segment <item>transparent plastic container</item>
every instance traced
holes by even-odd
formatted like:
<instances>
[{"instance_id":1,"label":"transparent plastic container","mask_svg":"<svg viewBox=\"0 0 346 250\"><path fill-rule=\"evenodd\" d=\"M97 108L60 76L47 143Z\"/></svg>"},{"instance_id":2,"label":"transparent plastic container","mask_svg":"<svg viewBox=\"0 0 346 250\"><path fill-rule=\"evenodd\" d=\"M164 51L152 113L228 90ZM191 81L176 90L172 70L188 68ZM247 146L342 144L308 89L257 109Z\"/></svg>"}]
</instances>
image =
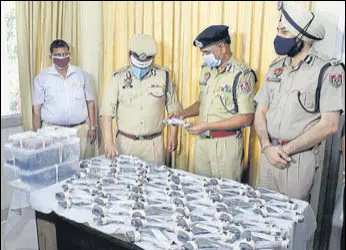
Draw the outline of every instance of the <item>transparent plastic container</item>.
<instances>
[{"instance_id":1,"label":"transparent plastic container","mask_svg":"<svg viewBox=\"0 0 346 250\"><path fill-rule=\"evenodd\" d=\"M48 126L50 127L45 127L39 130L38 133L44 136L46 136L48 135L52 137L53 141L53 143L57 143L62 142L71 138L76 137L77 137L77 129L73 128L69 128L57 126Z\"/></svg>"},{"instance_id":2,"label":"transparent plastic container","mask_svg":"<svg viewBox=\"0 0 346 250\"><path fill-rule=\"evenodd\" d=\"M22 145L21 143L20 148L27 149L41 149L45 147L45 144L44 137L38 136L34 136L36 137L27 137L22 139Z\"/></svg>"},{"instance_id":3,"label":"transparent plastic container","mask_svg":"<svg viewBox=\"0 0 346 250\"><path fill-rule=\"evenodd\" d=\"M60 144L61 154L61 162L64 162L76 160L79 161L80 155L80 138L78 137L73 137L75 138L70 138L61 142Z\"/></svg>"},{"instance_id":4,"label":"transparent plastic container","mask_svg":"<svg viewBox=\"0 0 346 250\"><path fill-rule=\"evenodd\" d=\"M40 149L28 149L15 147L10 144L4 144L4 152L5 162L9 164L15 165L17 167L22 170L30 170L32 171L40 169L60 163L59 150L59 145L52 145L48 147Z\"/></svg>"},{"instance_id":5,"label":"transparent plastic container","mask_svg":"<svg viewBox=\"0 0 346 250\"><path fill-rule=\"evenodd\" d=\"M8 183L15 180L19 179L19 169L15 166L14 165L5 163L4 166L4 179L5 183Z\"/></svg>"},{"instance_id":6,"label":"transparent plastic container","mask_svg":"<svg viewBox=\"0 0 346 250\"><path fill-rule=\"evenodd\" d=\"M20 170L19 173L20 178L23 182L34 186L41 187L52 185L56 183L72 177L72 175L76 173L79 167L79 161L69 161L71 162L66 162L59 164L54 165L43 169L32 171Z\"/></svg>"},{"instance_id":7,"label":"transparent plastic container","mask_svg":"<svg viewBox=\"0 0 346 250\"><path fill-rule=\"evenodd\" d=\"M21 147L23 139L30 137L34 137L38 135L37 132L31 131L25 131L27 132L18 133L10 135L8 138L9 144L10 142L13 146L20 147Z\"/></svg>"}]
</instances>

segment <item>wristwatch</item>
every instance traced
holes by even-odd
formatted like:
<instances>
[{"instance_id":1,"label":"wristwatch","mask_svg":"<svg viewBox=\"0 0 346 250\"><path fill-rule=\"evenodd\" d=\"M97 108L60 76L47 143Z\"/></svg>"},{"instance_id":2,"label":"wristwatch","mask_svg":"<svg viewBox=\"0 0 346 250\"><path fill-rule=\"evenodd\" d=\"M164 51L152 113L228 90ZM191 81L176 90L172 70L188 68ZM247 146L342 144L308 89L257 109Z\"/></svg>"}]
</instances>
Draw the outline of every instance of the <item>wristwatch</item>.
<instances>
[{"instance_id":1,"label":"wristwatch","mask_svg":"<svg viewBox=\"0 0 346 250\"><path fill-rule=\"evenodd\" d=\"M91 126L90 125L89 130L96 130L97 128L98 127Z\"/></svg>"}]
</instances>

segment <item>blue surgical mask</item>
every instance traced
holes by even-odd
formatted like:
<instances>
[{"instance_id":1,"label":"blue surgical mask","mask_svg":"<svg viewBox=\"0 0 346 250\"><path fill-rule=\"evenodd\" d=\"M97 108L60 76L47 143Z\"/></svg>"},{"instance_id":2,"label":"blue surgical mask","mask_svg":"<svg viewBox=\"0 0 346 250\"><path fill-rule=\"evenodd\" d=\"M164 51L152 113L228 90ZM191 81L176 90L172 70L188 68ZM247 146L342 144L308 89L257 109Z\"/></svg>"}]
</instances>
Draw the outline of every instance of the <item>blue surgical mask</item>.
<instances>
[{"instance_id":1,"label":"blue surgical mask","mask_svg":"<svg viewBox=\"0 0 346 250\"><path fill-rule=\"evenodd\" d=\"M133 65L131 67L133 72L137 79L141 79L149 72L150 68L151 67L144 68L140 68Z\"/></svg>"},{"instance_id":2,"label":"blue surgical mask","mask_svg":"<svg viewBox=\"0 0 346 250\"><path fill-rule=\"evenodd\" d=\"M274 41L274 46L275 50L278 55L287 55L291 50L295 45L296 47L297 40L296 42L296 37L292 38L285 38L280 36L276 36L275 40Z\"/></svg>"},{"instance_id":3,"label":"blue surgical mask","mask_svg":"<svg viewBox=\"0 0 346 250\"><path fill-rule=\"evenodd\" d=\"M216 59L214 54L212 53L210 53L206 55L203 55L203 59L206 64L210 67L212 68L214 67L218 67L221 63L221 59Z\"/></svg>"}]
</instances>

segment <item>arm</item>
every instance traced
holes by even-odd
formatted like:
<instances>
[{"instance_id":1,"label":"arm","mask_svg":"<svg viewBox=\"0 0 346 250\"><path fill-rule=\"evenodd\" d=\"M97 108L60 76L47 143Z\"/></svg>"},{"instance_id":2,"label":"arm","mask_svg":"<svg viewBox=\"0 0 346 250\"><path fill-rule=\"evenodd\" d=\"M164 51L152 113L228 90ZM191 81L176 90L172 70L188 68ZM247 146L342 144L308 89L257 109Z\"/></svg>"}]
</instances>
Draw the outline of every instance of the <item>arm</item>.
<instances>
[{"instance_id":1,"label":"arm","mask_svg":"<svg viewBox=\"0 0 346 250\"><path fill-rule=\"evenodd\" d=\"M199 115L200 103L201 102L197 101L189 107L185 109L180 113L180 117L184 118L183 119L192 117L197 116Z\"/></svg>"},{"instance_id":2,"label":"arm","mask_svg":"<svg viewBox=\"0 0 346 250\"><path fill-rule=\"evenodd\" d=\"M322 113L321 120L315 125L298 137L284 146L283 145L283 150L289 155L291 155L308 149L316 145L329 137L338 131L338 127L340 115L338 111L336 112L330 112Z\"/></svg>"},{"instance_id":3,"label":"arm","mask_svg":"<svg viewBox=\"0 0 346 250\"><path fill-rule=\"evenodd\" d=\"M101 116L101 128L104 141L105 155L110 158L112 158L119 154L118 153L115 142L113 141L112 124L112 117L108 116Z\"/></svg>"},{"instance_id":4,"label":"arm","mask_svg":"<svg viewBox=\"0 0 346 250\"><path fill-rule=\"evenodd\" d=\"M114 143L113 141L112 124L112 117L108 116L101 116L101 120L100 118L101 124L101 128L104 141L105 144L110 144Z\"/></svg>"},{"instance_id":5,"label":"arm","mask_svg":"<svg viewBox=\"0 0 346 250\"><path fill-rule=\"evenodd\" d=\"M117 104L118 100L118 94L119 88L118 90L119 80L121 83L121 79L114 73L110 82L105 89L101 107L100 112L100 118L102 135L104 140L105 155L108 157L115 157L118 153L113 139L112 126L112 118L115 117Z\"/></svg>"},{"instance_id":6,"label":"arm","mask_svg":"<svg viewBox=\"0 0 346 250\"><path fill-rule=\"evenodd\" d=\"M90 127L88 131L88 140L90 144L93 144L95 142L96 138L96 127L95 110L95 105L93 100L91 101L87 101L87 105L88 113L89 117Z\"/></svg>"},{"instance_id":7,"label":"arm","mask_svg":"<svg viewBox=\"0 0 346 250\"><path fill-rule=\"evenodd\" d=\"M266 116L267 111L268 113L268 108L264 106L260 105L259 104L256 110L254 123L257 135L258 135L262 148L262 149L267 147L271 145L268 134Z\"/></svg>"},{"instance_id":8,"label":"arm","mask_svg":"<svg viewBox=\"0 0 346 250\"><path fill-rule=\"evenodd\" d=\"M236 115L229 119L217 122L207 124L207 130L235 130L243 127L250 126L252 123L254 115L252 114L238 114L240 115Z\"/></svg>"},{"instance_id":9,"label":"arm","mask_svg":"<svg viewBox=\"0 0 346 250\"><path fill-rule=\"evenodd\" d=\"M90 126L95 127L96 127L96 123L95 110L95 104L93 100L91 101L87 101L88 114L89 116Z\"/></svg>"},{"instance_id":10,"label":"arm","mask_svg":"<svg viewBox=\"0 0 346 250\"><path fill-rule=\"evenodd\" d=\"M36 131L41 128L41 109L42 105L33 105L33 127L34 131Z\"/></svg>"},{"instance_id":11,"label":"arm","mask_svg":"<svg viewBox=\"0 0 346 250\"><path fill-rule=\"evenodd\" d=\"M44 95L45 93L44 88L39 76L37 76L34 81L33 98L33 127L34 131L36 131L41 128L41 109L44 102Z\"/></svg>"}]
</instances>

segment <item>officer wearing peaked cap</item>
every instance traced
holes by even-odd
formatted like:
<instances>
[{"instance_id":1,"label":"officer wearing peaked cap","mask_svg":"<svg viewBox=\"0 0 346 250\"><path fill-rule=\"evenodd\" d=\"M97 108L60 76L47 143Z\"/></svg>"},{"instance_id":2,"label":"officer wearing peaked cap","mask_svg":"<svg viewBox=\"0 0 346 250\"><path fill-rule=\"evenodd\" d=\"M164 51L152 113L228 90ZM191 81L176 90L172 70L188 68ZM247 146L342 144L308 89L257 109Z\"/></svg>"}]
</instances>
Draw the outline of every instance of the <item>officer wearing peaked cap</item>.
<instances>
[{"instance_id":1,"label":"officer wearing peaked cap","mask_svg":"<svg viewBox=\"0 0 346 250\"><path fill-rule=\"evenodd\" d=\"M160 164L164 164L163 123L165 107L169 113L178 111L180 106L178 100L175 88L169 78L169 74L166 69L153 65L153 61L157 51L157 47L155 42L151 36L147 35L134 35L130 41L130 48L129 55L130 65L123 68L115 72L105 91L100 113L102 124L102 129L105 145L105 154L109 157L114 157L117 153L137 156L146 161ZM172 127L168 139L168 148L171 152L175 150L177 146L177 128ZM116 117L117 129L116 138L116 142L114 143L111 123L113 117Z\"/></svg>"},{"instance_id":2,"label":"officer wearing peaked cap","mask_svg":"<svg viewBox=\"0 0 346 250\"><path fill-rule=\"evenodd\" d=\"M323 56L315 50L313 44L324 38L325 32L323 25L315 14L307 10L297 2L279 2L279 9L281 13L277 35L274 41L274 47L277 54L285 56L272 63L261 87L255 98L257 105L255 120L256 131L261 141L262 149L260 168L260 185L299 199L309 200L310 192L314 179L316 169L321 166L320 147L321 142L338 130L339 118L344 109L345 78L344 66L340 62Z\"/></svg>"},{"instance_id":3,"label":"officer wearing peaked cap","mask_svg":"<svg viewBox=\"0 0 346 250\"><path fill-rule=\"evenodd\" d=\"M185 118L191 117L199 115L199 122L191 126L188 130L190 134L197 135L195 149L195 173L209 177L222 177L236 180L240 180L242 172L242 164L244 147L241 129L246 126L252 123L255 107L253 99L255 94L255 73L236 58L232 53L230 47L230 38L227 25L214 25L207 28L198 35L192 44L199 48L202 54L205 63L202 66L199 81L199 100L192 105L176 115Z\"/></svg>"}]
</instances>

